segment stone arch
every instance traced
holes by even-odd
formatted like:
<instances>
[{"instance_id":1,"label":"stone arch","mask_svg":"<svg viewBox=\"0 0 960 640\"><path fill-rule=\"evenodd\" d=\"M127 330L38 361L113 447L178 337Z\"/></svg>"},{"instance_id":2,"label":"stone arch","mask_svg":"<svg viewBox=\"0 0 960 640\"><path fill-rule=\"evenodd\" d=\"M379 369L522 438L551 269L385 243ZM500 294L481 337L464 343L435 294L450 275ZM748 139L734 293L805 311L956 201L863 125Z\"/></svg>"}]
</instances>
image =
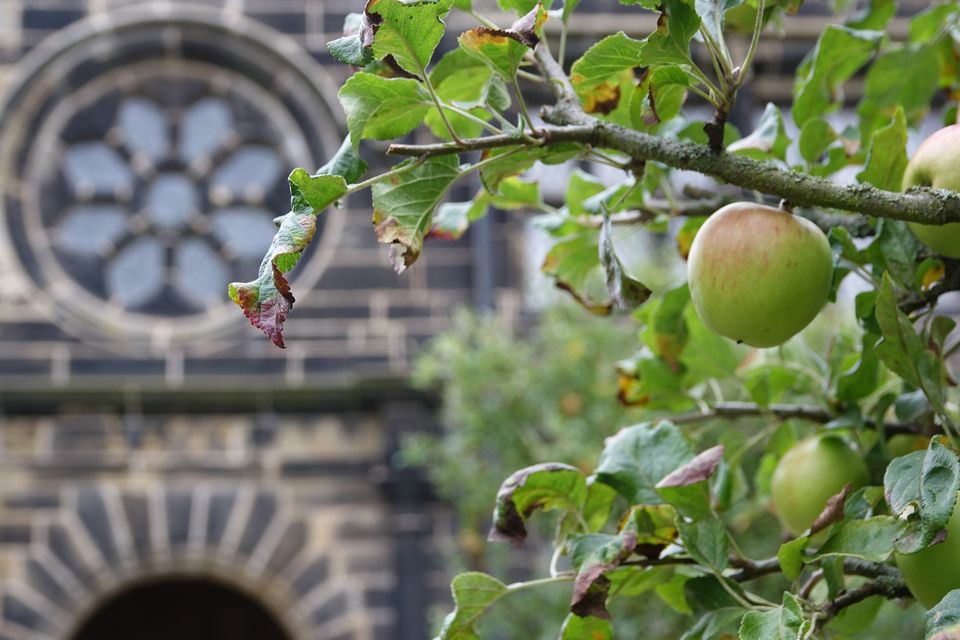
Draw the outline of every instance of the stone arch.
<instances>
[{"instance_id":1,"label":"stone arch","mask_svg":"<svg viewBox=\"0 0 960 640\"><path fill-rule=\"evenodd\" d=\"M327 538L321 523L300 517L282 493L255 485L211 483L157 487L149 490L123 488L111 483L64 488L62 506L54 515L36 520L33 541L0 596L0 640L59 640L72 637L104 603L130 589L149 581L187 579L219 582L248 597L278 620L291 640L368 640L372 635L365 617L362 591L323 543Z\"/></svg>"}]
</instances>

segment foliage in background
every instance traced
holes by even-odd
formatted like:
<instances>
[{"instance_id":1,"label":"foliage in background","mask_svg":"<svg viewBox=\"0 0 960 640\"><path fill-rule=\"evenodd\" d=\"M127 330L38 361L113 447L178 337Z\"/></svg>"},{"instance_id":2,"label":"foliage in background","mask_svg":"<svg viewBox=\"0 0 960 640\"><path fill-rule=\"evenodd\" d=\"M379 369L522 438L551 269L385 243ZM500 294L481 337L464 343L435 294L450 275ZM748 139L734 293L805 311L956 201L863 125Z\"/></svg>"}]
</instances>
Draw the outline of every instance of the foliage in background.
<instances>
[{"instance_id":1,"label":"foliage in background","mask_svg":"<svg viewBox=\"0 0 960 640\"><path fill-rule=\"evenodd\" d=\"M406 462L425 465L439 493L455 507L464 530L485 540L490 523L491 506L500 482L514 470L545 459L562 461L591 471L604 439L638 413L617 403L613 362L635 346L634 326L587 317L567 305L548 308L540 323L527 335L518 335L494 316L457 313L452 329L434 338L416 360L413 383L425 389L442 389L445 432L439 435L421 434L404 443L403 455ZM464 549L469 550L477 545L465 540Z\"/></svg>"}]
</instances>

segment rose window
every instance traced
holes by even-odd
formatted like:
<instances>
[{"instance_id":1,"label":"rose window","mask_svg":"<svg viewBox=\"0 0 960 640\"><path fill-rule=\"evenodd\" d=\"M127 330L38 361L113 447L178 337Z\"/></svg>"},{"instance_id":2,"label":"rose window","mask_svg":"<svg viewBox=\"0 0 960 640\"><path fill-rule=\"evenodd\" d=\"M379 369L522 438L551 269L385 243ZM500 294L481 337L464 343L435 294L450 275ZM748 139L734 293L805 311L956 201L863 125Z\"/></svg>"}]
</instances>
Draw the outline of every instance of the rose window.
<instances>
[{"instance_id":1,"label":"rose window","mask_svg":"<svg viewBox=\"0 0 960 640\"><path fill-rule=\"evenodd\" d=\"M59 168L64 183L49 217L54 255L66 266L87 274L79 281L89 292L127 310L176 315L196 313L223 301L225 283L254 271L274 232L272 220L284 207L287 191L284 179L290 163L269 140L270 124L251 117L244 128L236 113L245 106L239 100L207 95L187 104L179 104L181 96L158 93L152 96L137 93L103 96L88 108L114 117L102 117L100 132L89 126L83 135L98 134L99 141L67 140ZM159 79L161 85L179 86L183 76Z\"/></svg>"},{"instance_id":2,"label":"rose window","mask_svg":"<svg viewBox=\"0 0 960 640\"><path fill-rule=\"evenodd\" d=\"M310 61L281 58L274 37L246 23L241 33L215 33L229 28L198 15L172 23L134 16L100 34L93 24L69 30L62 51L38 50L35 70L25 75L3 112L5 125L0 143L0 173L19 188L6 191L3 214L15 253L50 310L88 335L99 328L100 337L148 338L153 343L180 338L198 339L236 317L226 296L226 284L255 274L274 233L273 219L290 209L286 175L295 166L318 166L340 136L323 95L308 72ZM300 273L320 277L308 254ZM331 228L317 230L328 245Z\"/></svg>"}]
</instances>

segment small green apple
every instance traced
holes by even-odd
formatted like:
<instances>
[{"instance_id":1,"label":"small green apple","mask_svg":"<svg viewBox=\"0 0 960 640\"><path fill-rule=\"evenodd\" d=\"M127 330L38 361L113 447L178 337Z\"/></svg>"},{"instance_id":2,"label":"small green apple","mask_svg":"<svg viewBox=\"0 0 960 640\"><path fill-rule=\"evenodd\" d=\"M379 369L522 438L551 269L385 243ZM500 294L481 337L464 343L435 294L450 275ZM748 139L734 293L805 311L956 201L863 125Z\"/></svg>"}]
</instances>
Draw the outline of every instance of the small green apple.
<instances>
[{"instance_id":1,"label":"small green apple","mask_svg":"<svg viewBox=\"0 0 960 640\"><path fill-rule=\"evenodd\" d=\"M914 186L925 186L960 191L960 124L948 126L936 132L923 142L909 162L904 174L902 186L904 190ZM911 229L919 240L942 255L953 258L960 258L960 223L950 223L943 225L925 225L910 223Z\"/></svg>"},{"instance_id":2,"label":"small green apple","mask_svg":"<svg viewBox=\"0 0 960 640\"><path fill-rule=\"evenodd\" d=\"M865 630L875 619L879 610L884 602L884 598L880 596L872 596L843 609L828 623L827 627L835 632L848 636L855 636ZM850 588L856 585L852 582Z\"/></svg>"},{"instance_id":3,"label":"small green apple","mask_svg":"<svg viewBox=\"0 0 960 640\"><path fill-rule=\"evenodd\" d=\"M806 327L816 316L827 301L832 281L832 253L826 237L814 224L780 209L759 204L742 202L725 206L709 217L699 230L691 246L688 262L688 280L692 302L701 320L716 333L755 347L770 347L779 345Z\"/></svg>"},{"instance_id":4,"label":"small green apple","mask_svg":"<svg viewBox=\"0 0 960 640\"><path fill-rule=\"evenodd\" d=\"M807 438L793 447L783 456L774 472L771 482L771 493L776 511L784 527L793 535L799 536L811 526L826 505L828 499L839 493L848 482L855 489L868 484L869 474L865 461L838 436L827 435Z\"/></svg>"},{"instance_id":5,"label":"small green apple","mask_svg":"<svg viewBox=\"0 0 960 640\"><path fill-rule=\"evenodd\" d=\"M960 522L960 510L955 507L946 527L946 540L914 554L895 554L896 562L906 584L919 603L928 609L932 608L951 590L960 588Z\"/></svg>"},{"instance_id":6,"label":"small green apple","mask_svg":"<svg viewBox=\"0 0 960 640\"><path fill-rule=\"evenodd\" d=\"M929 445L930 438L922 435L902 434L898 434L891 437L887 442L887 451L890 458L896 458L910 453L916 451L925 451Z\"/></svg>"}]
</instances>

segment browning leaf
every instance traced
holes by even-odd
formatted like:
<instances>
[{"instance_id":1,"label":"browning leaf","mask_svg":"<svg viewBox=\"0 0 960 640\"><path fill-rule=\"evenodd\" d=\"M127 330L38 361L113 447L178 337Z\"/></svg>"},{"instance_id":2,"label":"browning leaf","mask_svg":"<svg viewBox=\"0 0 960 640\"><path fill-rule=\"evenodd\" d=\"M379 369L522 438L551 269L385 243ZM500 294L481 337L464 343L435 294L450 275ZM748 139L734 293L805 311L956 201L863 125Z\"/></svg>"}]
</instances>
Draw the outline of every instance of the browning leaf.
<instances>
[{"instance_id":1,"label":"browning leaf","mask_svg":"<svg viewBox=\"0 0 960 640\"><path fill-rule=\"evenodd\" d=\"M688 486L707 479L711 476L721 461L724 451L724 445L717 445L700 453L692 460L664 477L655 487L659 488Z\"/></svg>"},{"instance_id":2,"label":"browning leaf","mask_svg":"<svg viewBox=\"0 0 960 640\"><path fill-rule=\"evenodd\" d=\"M847 483L840 492L828 499L822 511L811 526L811 536L823 530L835 522L842 520L844 516L844 504L847 497L852 491L853 487L851 483Z\"/></svg>"}]
</instances>

